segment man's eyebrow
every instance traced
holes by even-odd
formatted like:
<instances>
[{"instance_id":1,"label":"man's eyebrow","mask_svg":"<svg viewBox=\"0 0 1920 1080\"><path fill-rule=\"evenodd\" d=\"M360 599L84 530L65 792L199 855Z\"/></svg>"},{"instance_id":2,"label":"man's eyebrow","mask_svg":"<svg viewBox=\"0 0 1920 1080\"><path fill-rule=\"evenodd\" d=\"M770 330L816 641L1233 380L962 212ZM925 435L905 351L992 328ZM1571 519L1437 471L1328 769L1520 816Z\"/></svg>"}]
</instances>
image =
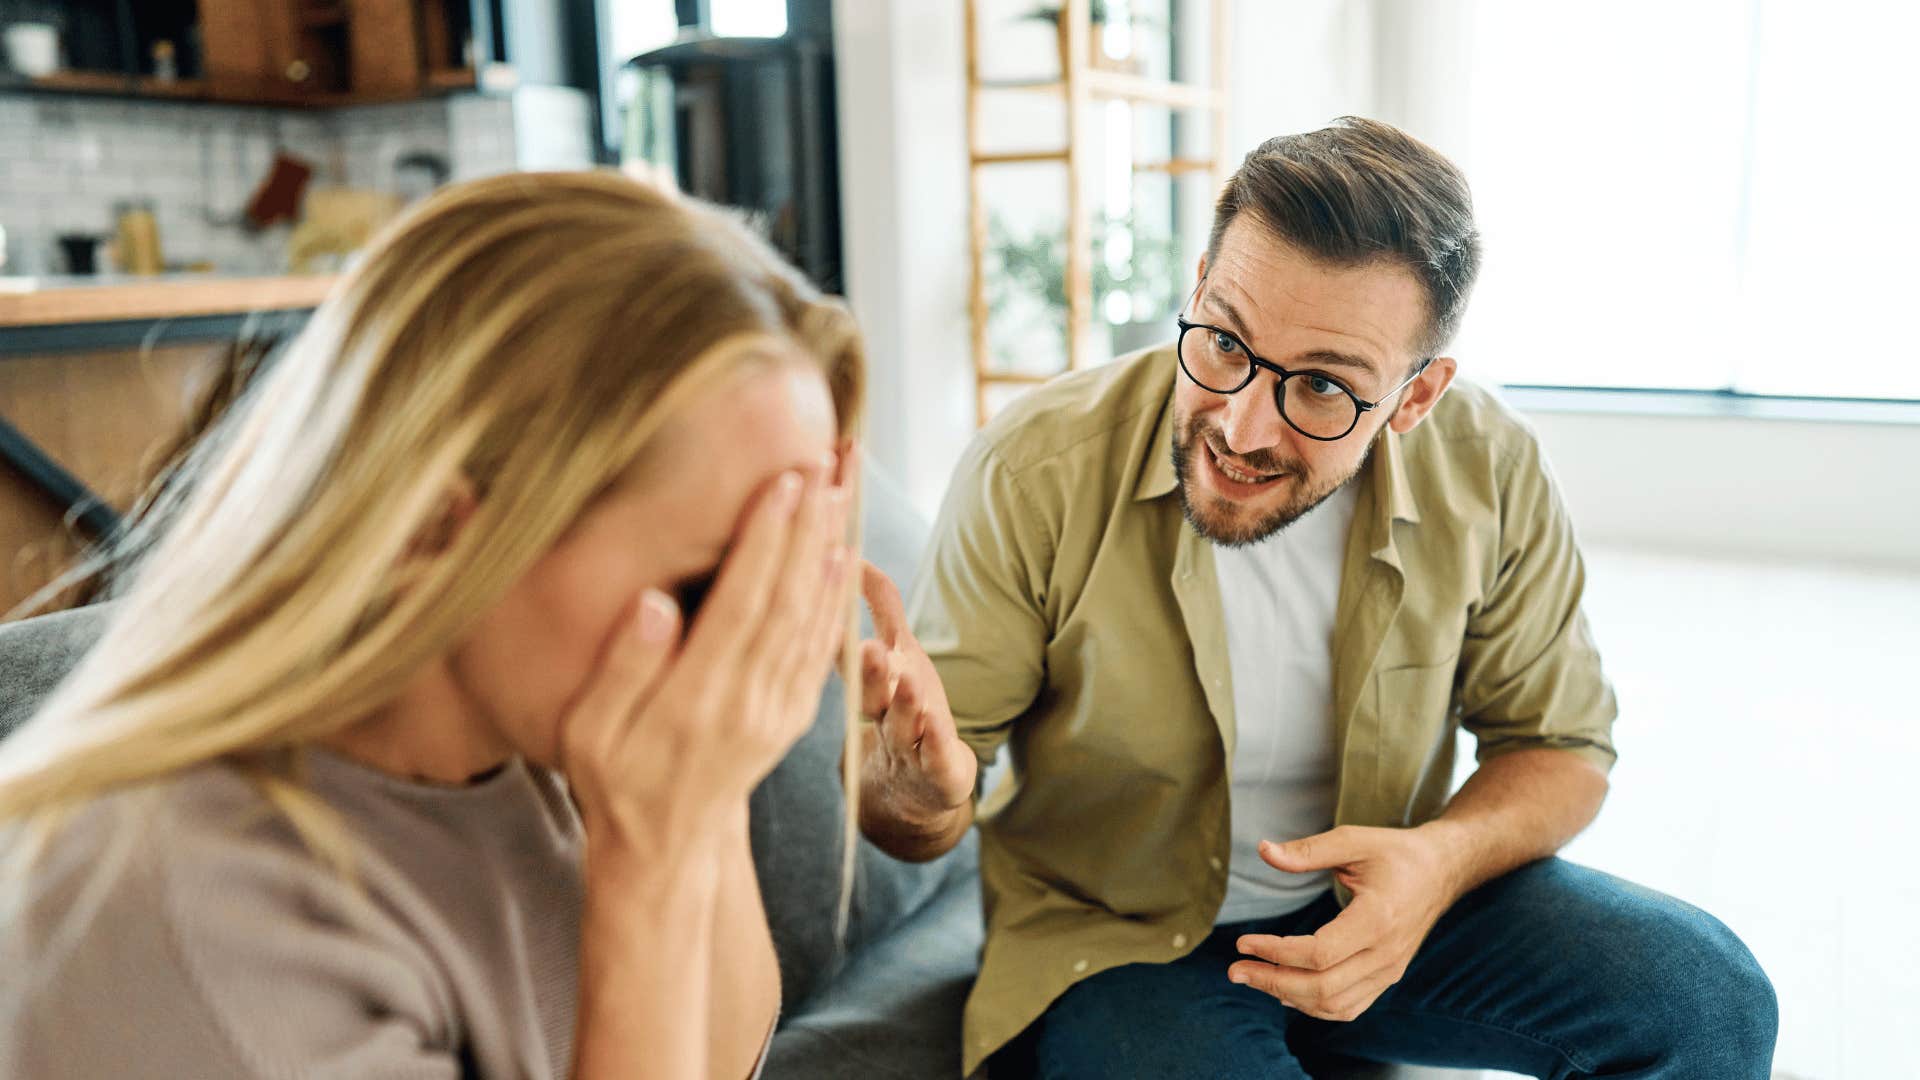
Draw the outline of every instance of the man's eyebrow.
<instances>
[{"instance_id":1,"label":"man's eyebrow","mask_svg":"<svg viewBox=\"0 0 1920 1080\"><path fill-rule=\"evenodd\" d=\"M1373 362L1359 355L1339 352L1334 350L1316 350L1299 357L1295 362L1296 366L1302 361L1321 365L1354 368L1370 375L1377 374L1378 366ZM1227 328L1244 341L1247 336L1244 320L1233 303L1213 290L1208 290L1202 302L1216 307L1224 314L1229 324Z\"/></svg>"}]
</instances>

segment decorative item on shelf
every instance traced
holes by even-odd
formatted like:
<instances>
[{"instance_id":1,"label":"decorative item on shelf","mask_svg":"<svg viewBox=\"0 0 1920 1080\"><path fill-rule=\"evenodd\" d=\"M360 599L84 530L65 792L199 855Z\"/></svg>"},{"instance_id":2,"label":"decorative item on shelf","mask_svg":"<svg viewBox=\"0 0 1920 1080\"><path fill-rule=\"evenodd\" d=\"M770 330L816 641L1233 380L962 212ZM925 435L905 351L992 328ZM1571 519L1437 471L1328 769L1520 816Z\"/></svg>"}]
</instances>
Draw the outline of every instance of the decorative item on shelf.
<instances>
[{"instance_id":1,"label":"decorative item on shelf","mask_svg":"<svg viewBox=\"0 0 1920 1080\"><path fill-rule=\"evenodd\" d=\"M178 80L179 74L175 46L171 40L161 39L154 42L151 48L151 55L153 74L156 81L163 84L172 84Z\"/></svg>"},{"instance_id":2,"label":"decorative item on shelf","mask_svg":"<svg viewBox=\"0 0 1920 1080\"><path fill-rule=\"evenodd\" d=\"M58 72L62 66L59 29L52 22L22 21L7 25L3 34L8 64L15 72L30 78L43 78Z\"/></svg>"},{"instance_id":3,"label":"decorative item on shelf","mask_svg":"<svg viewBox=\"0 0 1920 1080\"><path fill-rule=\"evenodd\" d=\"M1089 37L1088 66L1096 69L1136 75L1141 74L1143 66L1138 54L1118 57L1108 54L1103 46L1101 31L1118 15L1136 30L1153 28L1155 22L1145 16L1124 11L1116 12L1109 0L1090 0L1090 23L1095 32ZM1043 22L1057 26L1064 13L1064 8L1056 3L1036 8L1021 16L1022 20ZM1062 57L1062 71L1067 68Z\"/></svg>"}]
</instances>

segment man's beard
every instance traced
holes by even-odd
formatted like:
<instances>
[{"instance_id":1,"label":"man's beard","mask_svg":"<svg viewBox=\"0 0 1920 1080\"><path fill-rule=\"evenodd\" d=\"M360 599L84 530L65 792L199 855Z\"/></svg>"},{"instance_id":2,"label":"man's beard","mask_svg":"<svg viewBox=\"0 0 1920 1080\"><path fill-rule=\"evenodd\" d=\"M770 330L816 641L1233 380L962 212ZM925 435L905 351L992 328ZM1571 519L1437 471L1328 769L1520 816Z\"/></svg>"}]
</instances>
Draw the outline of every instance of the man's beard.
<instances>
[{"instance_id":1,"label":"man's beard","mask_svg":"<svg viewBox=\"0 0 1920 1080\"><path fill-rule=\"evenodd\" d=\"M1221 432L1191 418L1177 421L1171 453L1181 505L1185 517L1199 535L1222 547L1239 547L1261 542L1305 516L1354 478L1367 461L1365 453L1353 471L1330 482L1316 484L1304 462L1282 458L1269 449L1231 456L1238 464L1266 476L1285 472L1295 481L1293 498L1249 523L1212 511L1228 500L1216 495L1195 491L1192 471L1195 457L1206 453L1200 442L1209 442L1218 456L1226 443ZM1198 506L1195 502L1216 504L1212 507Z\"/></svg>"}]
</instances>

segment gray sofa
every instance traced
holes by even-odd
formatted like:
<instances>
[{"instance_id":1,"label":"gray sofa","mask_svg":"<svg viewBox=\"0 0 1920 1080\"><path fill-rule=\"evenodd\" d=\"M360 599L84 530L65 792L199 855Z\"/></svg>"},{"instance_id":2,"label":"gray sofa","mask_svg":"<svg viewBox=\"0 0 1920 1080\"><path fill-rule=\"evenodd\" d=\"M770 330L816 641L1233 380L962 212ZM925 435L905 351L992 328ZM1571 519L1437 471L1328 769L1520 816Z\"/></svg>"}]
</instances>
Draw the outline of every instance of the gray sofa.
<instances>
[{"instance_id":1,"label":"gray sofa","mask_svg":"<svg viewBox=\"0 0 1920 1080\"><path fill-rule=\"evenodd\" d=\"M976 835L943 858L919 866L896 862L862 840L845 942L837 940L834 929L839 894L841 825L844 809L837 768L841 744L841 689L836 681L826 692L815 724L751 798L751 827L762 887L779 956L785 1005L766 1074L772 1080L922 1080L959 1075L960 1015L983 941ZM0 737L24 720L97 636L101 609L88 608L0 626ZM866 555L905 587L924 543L925 527L900 491L883 478L870 475L864 527ZM1471 1075L1353 1063L1321 1074L1354 1080L1434 1080Z\"/></svg>"}]
</instances>

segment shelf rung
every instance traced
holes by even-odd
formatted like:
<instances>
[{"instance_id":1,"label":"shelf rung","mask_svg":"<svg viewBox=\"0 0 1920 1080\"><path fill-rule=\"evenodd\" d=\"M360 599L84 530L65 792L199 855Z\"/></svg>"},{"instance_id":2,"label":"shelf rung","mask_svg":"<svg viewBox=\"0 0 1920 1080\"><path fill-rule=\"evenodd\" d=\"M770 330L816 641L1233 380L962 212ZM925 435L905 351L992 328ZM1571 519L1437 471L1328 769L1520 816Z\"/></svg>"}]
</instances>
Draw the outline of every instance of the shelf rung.
<instances>
[{"instance_id":1,"label":"shelf rung","mask_svg":"<svg viewBox=\"0 0 1920 1080\"><path fill-rule=\"evenodd\" d=\"M1162 105L1173 108L1220 108L1220 95L1209 87L1148 79L1128 74L1090 69L1085 75L1088 89L1094 96Z\"/></svg>"},{"instance_id":2,"label":"shelf rung","mask_svg":"<svg viewBox=\"0 0 1920 1080\"><path fill-rule=\"evenodd\" d=\"M1167 160L1139 162L1134 162L1133 171L1138 172L1165 173L1171 175L1196 172L1208 172L1214 170L1216 162L1212 159L1177 158Z\"/></svg>"},{"instance_id":3,"label":"shelf rung","mask_svg":"<svg viewBox=\"0 0 1920 1080\"><path fill-rule=\"evenodd\" d=\"M970 157L973 165L993 165L1056 162L1065 162L1070 158L1066 149L1056 151L1041 151L990 153L975 153Z\"/></svg>"},{"instance_id":4,"label":"shelf rung","mask_svg":"<svg viewBox=\"0 0 1920 1080\"><path fill-rule=\"evenodd\" d=\"M982 80L975 84L977 90L1000 91L1015 91L1063 93L1066 85L1060 80Z\"/></svg>"},{"instance_id":5,"label":"shelf rung","mask_svg":"<svg viewBox=\"0 0 1920 1080\"><path fill-rule=\"evenodd\" d=\"M1041 384L1052 380L1062 373L1043 374L1012 372L986 372L976 372L976 377L981 383L992 384L998 383L1013 384Z\"/></svg>"}]
</instances>

